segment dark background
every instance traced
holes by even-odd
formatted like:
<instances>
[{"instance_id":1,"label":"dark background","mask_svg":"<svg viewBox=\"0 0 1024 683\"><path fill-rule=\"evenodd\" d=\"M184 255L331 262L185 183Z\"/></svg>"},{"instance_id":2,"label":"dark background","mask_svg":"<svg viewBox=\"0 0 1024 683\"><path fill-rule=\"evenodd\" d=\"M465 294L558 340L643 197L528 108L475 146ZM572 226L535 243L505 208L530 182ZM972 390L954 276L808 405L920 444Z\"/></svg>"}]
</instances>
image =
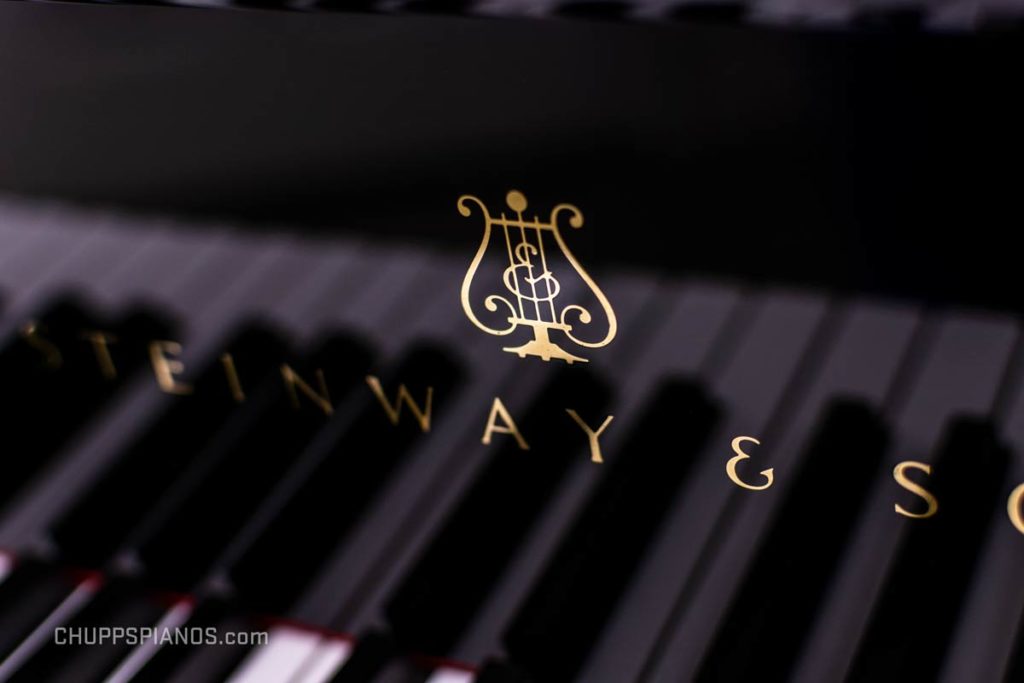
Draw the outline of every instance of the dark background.
<instances>
[{"instance_id":1,"label":"dark background","mask_svg":"<svg viewBox=\"0 0 1024 683\"><path fill-rule=\"evenodd\" d=\"M520 188L539 212L565 200L581 206L588 223L571 240L588 265L639 265L678 274L719 273L754 282L795 282L927 300L1018 309L1024 302L1019 280L1024 115L1020 34L935 35L861 29L827 31L710 24L646 24L559 19L489 19L0 2L0 190L251 224L450 243L471 256L481 229L454 211L458 194L476 193L498 209L507 188Z\"/></svg>"}]
</instances>

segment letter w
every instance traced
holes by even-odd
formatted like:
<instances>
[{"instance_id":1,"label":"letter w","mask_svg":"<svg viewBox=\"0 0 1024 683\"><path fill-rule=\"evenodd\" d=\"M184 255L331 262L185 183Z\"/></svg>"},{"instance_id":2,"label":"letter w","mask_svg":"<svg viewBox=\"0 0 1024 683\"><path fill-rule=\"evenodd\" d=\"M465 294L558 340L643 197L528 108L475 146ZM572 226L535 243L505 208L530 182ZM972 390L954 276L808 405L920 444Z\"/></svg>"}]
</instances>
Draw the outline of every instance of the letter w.
<instances>
[{"instance_id":1,"label":"letter w","mask_svg":"<svg viewBox=\"0 0 1024 683\"><path fill-rule=\"evenodd\" d=\"M433 387L428 387L426 392L425 409L421 409L414 400L404 384L399 385L397 396L392 403L385 394L378 376L368 375L365 380L380 403L392 424L397 426L400 419L402 404L406 404L414 416L422 432L429 432L430 427Z\"/></svg>"}]
</instances>

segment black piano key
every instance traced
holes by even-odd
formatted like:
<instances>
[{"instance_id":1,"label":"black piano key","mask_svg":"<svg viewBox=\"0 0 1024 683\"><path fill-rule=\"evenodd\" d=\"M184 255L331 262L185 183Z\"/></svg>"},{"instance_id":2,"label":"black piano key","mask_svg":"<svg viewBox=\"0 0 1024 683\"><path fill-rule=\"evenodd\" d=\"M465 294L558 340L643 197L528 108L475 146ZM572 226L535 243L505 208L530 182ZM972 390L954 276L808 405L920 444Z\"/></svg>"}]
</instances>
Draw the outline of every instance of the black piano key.
<instances>
[{"instance_id":1,"label":"black piano key","mask_svg":"<svg viewBox=\"0 0 1024 683\"><path fill-rule=\"evenodd\" d=\"M697 682L765 680L785 680L792 666L853 530L872 482L880 475L887 437L880 416L865 404L841 399L827 408L790 487L782 493L784 499L756 554L698 671Z\"/></svg>"},{"instance_id":2,"label":"black piano key","mask_svg":"<svg viewBox=\"0 0 1024 683\"><path fill-rule=\"evenodd\" d=\"M428 683L432 678L431 665L427 660L397 656L387 661L382 663L379 669L368 671L363 675L355 676L347 674L348 662L346 668L336 673L334 677L328 679L328 683ZM291 680L297 681L304 680L300 671ZM311 681L320 680L312 677Z\"/></svg>"},{"instance_id":3,"label":"black piano key","mask_svg":"<svg viewBox=\"0 0 1024 683\"><path fill-rule=\"evenodd\" d=\"M906 521L909 527L859 646L848 681L900 680L905 681L933 681L943 662L986 532L1002 499L1003 483L1009 468L1009 452L1000 441L992 424L982 419L960 418L950 427L924 485L939 501L939 509L933 518ZM904 500L904 508L914 504Z\"/></svg>"},{"instance_id":4,"label":"black piano key","mask_svg":"<svg viewBox=\"0 0 1024 683\"><path fill-rule=\"evenodd\" d=\"M45 466L70 436L111 399L130 376L146 362L146 342L155 335L165 336L169 326L153 313L136 310L109 324L81 303L65 297L36 320L13 337L0 352L0 373L8 384L0 403L7 427L6 437L19 446L20 457L8 458L0 482L0 502L5 502L30 478ZM104 345L90 341L88 335L102 333L107 341Z\"/></svg>"},{"instance_id":5,"label":"black piano key","mask_svg":"<svg viewBox=\"0 0 1024 683\"><path fill-rule=\"evenodd\" d=\"M390 476L408 457L413 443L424 434L407 405L402 404L398 424L393 424L374 394L367 389L359 398L354 418L336 442L329 445L330 452L308 475L256 541L229 572L234 583L255 606L270 611L284 611L324 560L344 539ZM430 345L421 345L412 349L397 365L397 369L381 385L389 401L393 401L400 384L406 387L417 404L424 410L427 387L431 388L431 422L435 425L453 400L464 372L448 352Z\"/></svg>"},{"instance_id":6,"label":"black piano key","mask_svg":"<svg viewBox=\"0 0 1024 683\"><path fill-rule=\"evenodd\" d=\"M700 388L684 380L669 381L656 391L599 484L586 503L506 631L504 639L511 660L537 681L571 681L607 620L666 512L715 424L718 411Z\"/></svg>"},{"instance_id":7,"label":"black piano key","mask_svg":"<svg viewBox=\"0 0 1024 683\"><path fill-rule=\"evenodd\" d=\"M130 650L132 646L127 638L113 639L112 633L104 637L99 629L108 629L150 626L156 622L164 609L140 590L138 585L127 581L115 580L106 586L72 619L63 626L67 629L61 637L64 642L59 642L55 636L8 679L14 681L79 681L83 683L101 680L110 673ZM76 629L80 629L82 642L71 640Z\"/></svg>"},{"instance_id":8,"label":"black piano key","mask_svg":"<svg viewBox=\"0 0 1024 683\"><path fill-rule=\"evenodd\" d=\"M83 344L80 336L82 330L101 326L95 312L88 310L84 303L69 296L64 296L50 303L38 316L22 325L18 332L10 335L0 350L0 370L8 388L0 398L6 415L18 415L19 421L11 421L11 427L23 427L22 420L31 416L48 394L61 381L70 381L84 375L92 378L98 375L87 345ZM51 434L45 433L40 437L53 438Z\"/></svg>"},{"instance_id":9,"label":"black piano key","mask_svg":"<svg viewBox=\"0 0 1024 683\"><path fill-rule=\"evenodd\" d=\"M441 657L447 653L495 582L573 462L586 456L586 445L579 427L565 414L567 407L578 405L577 413L589 424L600 424L612 394L608 386L588 369L562 368L541 394L518 427L529 441L530 451L522 451L511 437L498 448L384 607L387 619L402 647Z\"/></svg>"},{"instance_id":10,"label":"black piano key","mask_svg":"<svg viewBox=\"0 0 1024 683\"><path fill-rule=\"evenodd\" d=\"M398 648L393 638L388 634L376 631L368 633L359 639L357 646L344 664L330 680L330 683L372 683L388 664L398 656Z\"/></svg>"},{"instance_id":11,"label":"black piano key","mask_svg":"<svg viewBox=\"0 0 1024 683\"><path fill-rule=\"evenodd\" d=\"M201 451L204 444L240 405L222 360L218 355L200 374L194 382L192 394L175 397L173 402L135 442L130 444L107 472L53 524L51 536L67 561L97 567L105 563L149 505L175 481ZM230 354L244 393L278 370L277 366L286 355L284 342L277 333L262 325L252 324L239 331L224 347L224 353Z\"/></svg>"},{"instance_id":12,"label":"black piano key","mask_svg":"<svg viewBox=\"0 0 1024 683\"><path fill-rule=\"evenodd\" d=\"M427 661L417 659L399 658L390 663L372 683L427 683L432 676L431 670Z\"/></svg>"},{"instance_id":13,"label":"black piano key","mask_svg":"<svg viewBox=\"0 0 1024 683\"><path fill-rule=\"evenodd\" d=\"M173 664L172 671L164 677L150 677L142 671L137 679L141 681L164 681L176 683L192 683L200 681L227 681L230 675L254 648L251 638L245 642L219 642L213 645L207 644L193 644L175 653L178 657ZM229 633L253 633L262 629L246 618L235 612L230 611L223 615L206 623L208 628L220 638ZM193 622L197 625L204 622Z\"/></svg>"},{"instance_id":14,"label":"black piano key","mask_svg":"<svg viewBox=\"0 0 1024 683\"><path fill-rule=\"evenodd\" d=\"M522 670L510 662L492 659L485 662L473 680L473 683L534 683L532 679Z\"/></svg>"},{"instance_id":15,"label":"black piano key","mask_svg":"<svg viewBox=\"0 0 1024 683\"><path fill-rule=\"evenodd\" d=\"M327 413L297 392L292 396L280 377L270 378L218 434L211 446L198 457L196 470L185 477L170 491L159 520L142 532L136 546L138 555L152 578L164 588L187 591L210 569L211 563L253 512L258 504L295 461L317 431L327 423ZM316 384L317 369L321 370L333 402L363 381L370 364L370 353L363 344L347 336L336 336L329 339L304 362L296 365L296 371Z\"/></svg>"}]
</instances>

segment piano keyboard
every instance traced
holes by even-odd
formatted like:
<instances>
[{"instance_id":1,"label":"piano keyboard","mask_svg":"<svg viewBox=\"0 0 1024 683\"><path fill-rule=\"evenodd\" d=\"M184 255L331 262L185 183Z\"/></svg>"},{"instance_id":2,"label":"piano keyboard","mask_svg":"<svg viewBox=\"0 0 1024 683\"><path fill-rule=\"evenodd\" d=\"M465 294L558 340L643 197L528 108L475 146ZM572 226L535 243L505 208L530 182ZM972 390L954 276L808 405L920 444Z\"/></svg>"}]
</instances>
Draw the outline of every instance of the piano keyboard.
<instances>
[{"instance_id":1,"label":"piano keyboard","mask_svg":"<svg viewBox=\"0 0 1024 683\"><path fill-rule=\"evenodd\" d=\"M1019 320L1011 316L718 281L658 279L639 272L608 272L598 278L619 316L620 338L585 365L520 361L474 332L457 302L469 256L419 246L245 231L225 225L193 225L52 203L0 201L0 344L7 451L0 497L0 680L437 683L666 683L682 681L997 681L1023 677L1024 539L1007 517L1007 498L1024 477L1024 387ZM58 642L78 630L101 627L269 635L265 643ZM894 505L917 510L922 500L894 482L893 467L908 459L934 465L927 486L941 505L934 519L897 516ZM756 492L738 487L725 473L740 435L757 439L740 471L750 486L774 483ZM613 414L595 454L567 407L592 428ZM497 397L517 428L487 433ZM429 417L422 412L426 386L433 388ZM401 384L412 401L394 401Z\"/></svg>"}]
</instances>

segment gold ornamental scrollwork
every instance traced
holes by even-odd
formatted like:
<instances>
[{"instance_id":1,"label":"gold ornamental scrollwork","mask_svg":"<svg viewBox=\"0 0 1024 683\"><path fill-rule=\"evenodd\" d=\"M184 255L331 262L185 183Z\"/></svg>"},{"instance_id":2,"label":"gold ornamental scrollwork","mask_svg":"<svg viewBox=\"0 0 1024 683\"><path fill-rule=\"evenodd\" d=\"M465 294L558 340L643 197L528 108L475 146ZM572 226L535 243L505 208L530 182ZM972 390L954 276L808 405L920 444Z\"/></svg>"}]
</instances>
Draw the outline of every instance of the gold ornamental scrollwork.
<instances>
[{"instance_id":1,"label":"gold ornamental scrollwork","mask_svg":"<svg viewBox=\"0 0 1024 683\"><path fill-rule=\"evenodd\" d=\"M506 195L506 204L513 214L510 218L505 211L494 217L481 200L473 195L463 195L458 199L457 208L462 217L470 217L476 208L484 219L484 235L462 282L461 300L464 311L474 326L490 335L505 336L524 326L532 329L533 338L522 345L502 348L521 357L534 356L546 361L556 358L570 363L588 360L568 352L551 339L551 331L559 332L572 343L584 348L599 348L608 345L617 334L617 322L613 308L604 293L571 252L564 240L559 227L559 220L567 217L569 226L577 230L583 226L583 215L577 207L565 203L556 205L551 211L547 222L542 222L538 216L524 217L528 202L521 192L512 190ZM492 313L504 310L508 327L486 325L473 311L471 287L497 228L501 230L508 266L503 270L500 280L508 294L492 293L482 298L483 308ZM594 314L582 304L570 302L563 305L555 303L563 291L561 283L550 267L548 248L551 241L595 298L607 323L606 334L599 341L587 341L576 336L577 326L589 326L595 319Z\"/></svg>"}]
</instances>

